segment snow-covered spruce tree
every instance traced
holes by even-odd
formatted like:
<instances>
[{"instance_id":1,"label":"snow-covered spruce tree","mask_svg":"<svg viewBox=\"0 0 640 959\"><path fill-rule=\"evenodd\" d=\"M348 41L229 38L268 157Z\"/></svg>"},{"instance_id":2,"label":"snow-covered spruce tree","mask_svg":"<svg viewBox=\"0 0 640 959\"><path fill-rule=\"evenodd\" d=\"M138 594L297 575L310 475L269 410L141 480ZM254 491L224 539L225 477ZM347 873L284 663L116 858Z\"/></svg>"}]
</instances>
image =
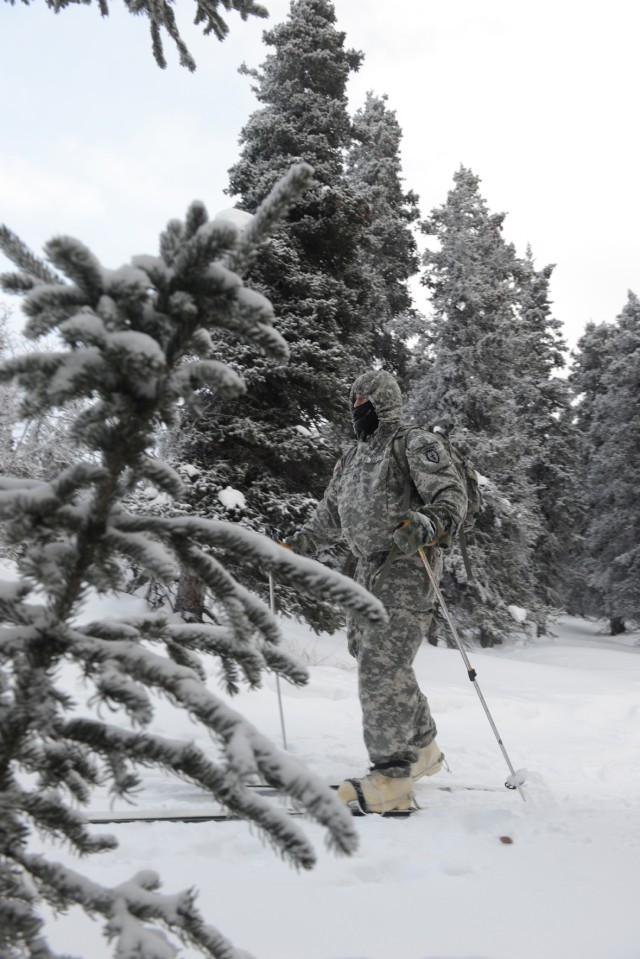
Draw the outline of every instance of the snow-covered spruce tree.
<instances>
[{"instance_id":1,"label":"snow-covered spruce tree","mask_svg":"<svg viewBox=\"0 0 640 959\"><path fill-rule=\"evenodd\" d=\"M513 357L516 375L516 400L521 429L526 438L528 475L536 494L536 538L532 560L536 593L540 602L537 623L539 632L546 632L546 609L558 609L564 606L569 586L568 565L577 545L576 536L580 513L578 471L579 445L572 404L572 391L567 379L560 375L566 364L566 347L559 322L552 314L549 286L553 266L536 269L529 249L522 263L517 283L519 352Z\"/></svg>"},{"instance_id":2,"label":"snow-covered spruce tree","mask_svg":"<svg viewBox=\"0 0 640 959\"><path fill-rule=\"evenodd\" d=\"M338 442L326 424L349 427L348 390L355 375L370 361L370 339L366 307L367 286L358 257L369 216L365 201L344 178L344 153L351 141L351 123L347 110L346 85L350 72L358 68L362 54L345 48L344 35L336 29L334 8L330 0L294 0L287 20L264 34L265 44L272 49L259 71L250 71L260 105L242 130L240 158L230 172L230 189L242 210L252 215L276 181L299 158L315 168L312 188L293 206L282 229L261 248L247 279L271 300L290 353L289 363L258 357L252 344L239 344L233 334L215 337L216 356L243 376L248 390L239 400L211 391L198 422L185 429L182 459L192 472L192 508L208 515L229 516L218 495L229 487L233 516L252 529L274 528L282 534L300 525L323 492L340 451ZM302 612L316 628L336 628L336 613L326 604L311 603L280 590L278 599L285 609ZM265 590L265 576L252 580L252 589ZM245 504L238 510L239 493Z\"/></svg>"},{"instance_id":3,"label":"snow-covered spruce tree","mask_svg":"<svg viewBox=\"0 0 640 959\"><path fill-rule=\"evenodd\" d=\"M458 550L451 553L443 586L462 628L488 646L500 641L516 627L509 606L524 607L531 616L537 611L532 555L539 524L536 512L534 491L529 477L530 459L517 401L519 385L516 360L522 348L522 325L518 318L517 284L521 266L513 247L502 238L503 214L491 214L479 190L479 178L462 166L454 176L454 185L444 205L434 210L422 226L425 233L437 241L424 254L424 282L430 292L433 310L430 333L434 346L433 364L413 386L408 412L416 422L430 422L443 416L452 418L457 427L452 440L486 479L483 489L486 509L478 522L470 550L476 581L468 584Z\"/></svg>"},{"instance_id":4,"label":"snow-covered spruce tree","mask_svg":"<svg viewBox=\"0 0 640 959\"><path fill-rule=\"evenodd\" d=\"M612 632L622 631L624 621L640 622L640 512L638 508L638 472L640 464L640 301L635 293L629 292L627 302L613 326L589 328L578 345L580 350L574 382L582 394L578 409L581 422L587 427L584 437L582 472L585 492L585 519L583 532L585 587L590 597L588 611L609 618ZM595 369L591 364L596 342L605 349L597 357Z\"/></svg>"},{"instance_id":5,"label":"snow-covered spruce tree","mask_svg":"<svg viewBox=\"0 0 640 959\"><path fill-rule=\"evenodd\" d=\"M80 242L60 236L46 244L48 263L37 258L8 230L2 230L2 249L19 270L2 278L5 289L25 294L26 333L34 339L55 328L66 347L55 353L32 352L4 364L2 378L16 377L25 391L25 414L38 414L83 398L88 404L72 425L74 438L94 459L69 468L48 483L0 477L0 518L7 522L11 539L25 543L18 582L0 582L0 889L0 955L51 957L37 911L39 899L63 909L75 903L106 920L105 930L118 956L163 959L178 953L169 944L177 939L217 959L239 959L239 954L196 910L193 891L165 897L157 892L159 878L148 870L116 888L107 888L29 850L32 829L68 843L80 854L114 848L114 837L93 834L77 806L87 805L94 785L107 782L114 796L128 796L140 784L140 767L161 766L201 788L238 815L255 823L286 858L308 868L315 856L303 832L285 812L243 785L256 774L297 800L327 829L330 842L343 852L353 850L356 840L351 818L324 783L286 755L206 687L202 656L215 655L228 691L259 684L266 669L300 685L306 672L279 648L279 628L268 608L225 571L224 558L271 571L277 580L330 599L374 620L385 616L380 604L350 581L237 525L195 517L157 517L129 514L121 503L134 484L145 478L172 496L182 494L177 473L149 454L157 427L175 424L180 402L197 403L197 392L205 382L221 393L242 394L244 382L226 365L209 359L211 332L222 326L285 360L287 346L272 326L273 310L265 298L244 286L239 276L273 221L308 183L310 168L300 165L256 214L252 230L240 238L232 226L209 221L201 203L193 203L184 222L172 221L161 239L159 256L141 256L119 270L104 269ZM177 624L155 613L125 621L106 618L89 623L79 614L88 590L109 593L122 585L122 560L131 559L162 581L172 578L177 564L194 571L212 593L220 615L219 626ZM165 695L212 733L212 756L189 743L153 732L153 693ZM62 662L76 664L94 695L78 709L58 680ZM102 704L120 715L109 725L99 717Z\"/></svg>"},{"instance_id":6,"label":"snow-covered spruce tree","mask_svg":"<svg viewBox=\"0 0 640 959\"><path fill-rule=\"evenodd\" d=\"M585 330L572 356L572 366L569 381L574 397L575 426L579 445L579 477L576 493L576 501L579 511L579 520L576 526L577 542L568 564L570 582L566 601L567 609L579 615L603 615L602 597L597 590L588 584L588 574L589 556L586 535L588 523L588 481L591 453L589 442L597 401L606 388L604 381L604 373L609 363L615 334L615 325L610 323L596 324L591 322L586 325Z\"/></svg>"},{"instance_id":7,"label":"snow-covered spruce tree","mask_svg":"<svg viewBox=\"0 0 640 959\"><path fill-rule=\"evenodd\" d=\"M416 240L411 226L419 217L418 198L415 192L404 190L400 152L402 133L395 111L389 109L386 95L379 97L368 92L364 106L354 116L354 141L348 153L347 178L366 203L369 211L369 227L365 234L360 254L365 273L369 279L370 313L373 337L372 351L375 359L402 379L406 372L408 357L406 340L419 328L407 281L419 271L419 260Z\"/></svg>"},{"instance_id":8,"label":"snow-covered spruce tree","mask_svg":"<svg viewBox=\"0 0 640 959\"><path fill-rule=\"evenodd\" d=\"M166 31L178 49L181 65L192 71L196 70L196 65L180 34L171 0L123 0L125 7L134 15L144 15L149 19L153 54L158 65L162 68L166 68L162 39L162 30ZM218 40L224 40L229 32L229 28L219 9L238 12L244 21L251 15L263 18L268 16L267 9L253 0L195 0L195 15L194 22L198 25L202 24L204 35L214 34ZM45 0L46 5L56 13L69 6L80 3L86 4L92 0ZM107 16L109 12L108 0L98 0L98 6L102 16ZM34 0L21 0L23 4L30 5ZM16 0L5 0L13 6Z\"/></svg>"}]
</instances>

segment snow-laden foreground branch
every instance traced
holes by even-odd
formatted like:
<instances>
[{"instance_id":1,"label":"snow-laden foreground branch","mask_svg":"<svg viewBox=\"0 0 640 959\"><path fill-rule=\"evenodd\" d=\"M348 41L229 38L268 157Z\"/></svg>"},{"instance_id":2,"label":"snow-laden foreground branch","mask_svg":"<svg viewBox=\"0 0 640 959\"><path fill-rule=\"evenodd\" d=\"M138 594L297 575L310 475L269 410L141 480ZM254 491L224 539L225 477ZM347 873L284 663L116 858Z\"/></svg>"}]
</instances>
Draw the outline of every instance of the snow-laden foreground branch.
<instances>
[{"instance_id":1,"label":"snow-laden foreground branch","mask_svg":"<svg viewBox=\"0 0 640 959\"><path fill-rule=\"evenodd\" d=\"M256 776L292 797L327 830L327 840L335 850L349 854L357 844L351 818L320 779L274 745L206 685L204 657L215 656L227 692L259 685L266 670L302 686L307 671L280 647L280 628L270 610L225 570L225 558L272 573L279 582L340 604L354 615L380 621L386 614L377 600L345 578L234 524L189 517L131 515L122 503L137 483L145 478L170 497L181 494L181 480L172 469L149 454L157 428L177 426L182 402L196 408L202 386L220 395L239 395L246 386L230 368L212 358L212 333L222 328L282 362L288 346L274 328L270 302L244 286L236 270L251 262L256 247L310 180L311 170L302 163L278 185L243 237L230 223L210 222L201 204L193 203L184 222L171 221L161 239L159 257L137 257L130 266L106 271L80 242L61 236L46 245L47 263L36 258L7 228L0 228L0 246L18 269L2 278L4 288L25 295L26 334L34 339L56 330L64 346L56 352L32 353L9 360L0 371L1 380L16 379L23 392L26 417L81 403L70 432L80 451L77 463L47 482L0 477L0 515L11 543L20 546L19 580L0 582L0 881L0 954L11 959L24 955L53 956L44 939L39 900L61 910L75 903L106 918L105 932L121 958L163 959L176 954L176 941L194 945L213 958L228 959L241 955L198 915L192 891L169 897L158 894L159 877L147 871L114 888L105 888L29 851L33 828L86 854L114 848L114 837L93 835L82 812L96 786L107 786L114 797L132 798L141 781L140 768L163 767L201 788L235 814L253 822L284 857L304 869L313 866L315 853L303 830L278 807L245 787ZM179 567L201 582L213 597L218 624L186 624L153 612L138 617L81 622L80 609L89 592L107 593L122 587L126 561L161 583L173 582ZM170 739L154 731L156 692L164 696L212 734L211 755L185 739ZM60 686L59 671L65 662L77 665L91 693L90 714ZM114 725L102 721L104 708L116 715Z\"/></svg>"}]
</instances>

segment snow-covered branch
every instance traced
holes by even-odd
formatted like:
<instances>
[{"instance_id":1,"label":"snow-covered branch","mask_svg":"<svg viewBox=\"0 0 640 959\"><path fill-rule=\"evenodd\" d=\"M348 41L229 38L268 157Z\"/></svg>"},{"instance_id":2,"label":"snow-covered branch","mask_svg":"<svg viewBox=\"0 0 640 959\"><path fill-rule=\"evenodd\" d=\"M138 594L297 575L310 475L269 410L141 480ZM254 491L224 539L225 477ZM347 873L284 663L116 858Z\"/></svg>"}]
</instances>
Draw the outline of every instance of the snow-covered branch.
<instances>
[{"instance_id":1,"label":"snow-covered branch","mask_svg":"<svg viewBox=\"0 0 640 959\"><path fill-rule=\"evenodd\" d=\"M315 853L299 825L266 798L246 788L247 779L258 777L295 799L302 810L326 827L328 843L340 852L352 852L357 842L351 817L329 787L290 756L284 754L207 686L206 658L215 657L229 692L237 691L241 680L257 687L268 670L297 685L306 682L306 670L282 649L280 629L272 611L229 572L227 564L270 572L280 583L379 623L386 617L382 605L350 580L237 525L194 516L128 514L122 502L140 480L152 481L167 496L181 495L183 482L171 468L151 455L159 428L177 423L181 401L197 403L199 392L238 394L246 387L235 371L209 354L220 328L232 333L236 341L281 363L289 348L275 328L270 301L244 285L239 270L252 261L257 247L309 181L311 170L301 165L267 199L251 231L241 238L236 226L209 220L202 203L193 203L184 221L172 220L161 238L159 257L141 257L117 270L106 270L80 241L60 236L45 246L52 268L40 262L8 230L0 231L0 246L21 272L5 282L22 293L31 338L56 330L65 348L49 353L31 352L4 363L0 378L20 384L26 414L74 409L70 430L81 460L46 482L0 477L0 513L9 542L19 545L19 584L0 583L0 835L0 887L13 889L9 937L39 936L36 893L31 900L20 894L20 878L31 877L40 896L59 909L75 903L103 915L120 956L163 959L172 953L163 929L217 959L233 959L233 949L194 912L192 891L168 898L156 895L157 878L146 875L110 891L27 851L31 825L85 853L110 847L112 839L91 836L82 817L66 800L86 805L97 782L106 782L114 795L130 797L142 784L141 769L152 764L189 780L237 815L256 824L285 858L307 869L315 863ZM211 592L219 624L187 626L150 612L121 621L107 615L87 624L81 617L82 601L93 591L109 593L124 582L124 559L154 581L172 584L179 566ZM155 697L159 693L188 713L214 740L219 761L214 763L190 742L164 740L153 731ZM58 683L62 663L74 664L89 687L87 703L77 705ZM119 715L119 727L102 722L101 705ZM17 787L25 779L35 778L39 788Z\"/></svg>"},{"instance_id":2,"label":"snow-covered branch","mask_svg":"<svg viewBox=\"0 0 640 959\"><path fill-rule=\"evenodd\" d=\"M178 51L180 64L190 71L196 71L196 63L182 37L175 15L173 5L167 0L124 0L124 6L135 16L142 15L148 17L153 56L158 66L164 70L167 66L163 44L163 31L168 34ZM220 41L224 40L229 33L230 28L219 10L220 5L225 12L236 11L244 21L250 16L264 18L268 16L267 8L253 0L195 0L191 10L194 15L194 23L201 26L204 35L212 34ZM76 3L91 3L91 0L45 0L46 5L56 13ZM109 15L109 0L97 0L97 6L102 17ZM26 5L30 4L34 0L22 0Z\"/></svg>"}]
</instances>

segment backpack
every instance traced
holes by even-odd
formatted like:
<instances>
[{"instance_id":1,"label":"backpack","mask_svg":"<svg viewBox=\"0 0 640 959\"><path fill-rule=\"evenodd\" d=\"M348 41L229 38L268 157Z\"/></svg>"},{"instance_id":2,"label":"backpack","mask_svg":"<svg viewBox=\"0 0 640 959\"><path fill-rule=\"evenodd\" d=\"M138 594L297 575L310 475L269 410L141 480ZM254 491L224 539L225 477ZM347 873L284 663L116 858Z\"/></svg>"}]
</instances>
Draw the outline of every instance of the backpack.
<instances>
[{"instance_id":1,"label":"backpack","mask_svg":"<svg viewBox=\"0 0 640 959\"><path fill-rule=\"evenodd\" d=\"M454 425L451 419L442 419L428 426L429 431L438 435L444 443L450 455L453 463L466 489L468 502L467 511L458 532L458 538L466 573L469 580L474 579L467 549L467 534L473 530L477 519L484 508L483 497L480 489L478 473L457 448L450 443L449 434ZM404 503L406 510L409 505L413 484L406 452L408 434L414 429L420 429L420 426L402 425L394 436L392 451L395 459L405 478Z\"/></svg>"}]
</instances>

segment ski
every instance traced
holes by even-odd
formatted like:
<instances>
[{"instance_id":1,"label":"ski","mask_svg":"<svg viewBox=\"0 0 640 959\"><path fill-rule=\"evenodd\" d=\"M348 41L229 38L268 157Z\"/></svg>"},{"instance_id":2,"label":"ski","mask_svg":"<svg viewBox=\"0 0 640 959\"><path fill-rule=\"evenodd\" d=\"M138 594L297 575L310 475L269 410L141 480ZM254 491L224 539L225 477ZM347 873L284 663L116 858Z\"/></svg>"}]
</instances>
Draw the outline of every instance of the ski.
<instances>
[{"instance_id":1,"label":"ski","mask_svg":"<svg viewBox=\"0 0 640 959\"><path fill-rule=\"evenodd\" d=\"M429 787L440 791L452 793L461 791L476 792L488 792L503 793L503 787L463 785L457 784L459 785L435 785Z\"/></svg>"},{"instance_id":2,"label":"ski","mask_svg":"<svg viewBox=\"0 0 640 959\"><path fill-rule=\"evenodd\" d=\"M364 812L358 805L349 803L347 807L354 816L359 817L369 815L377 815L383 818L408 818L412 813L417 811L417 807L407 810L392 810L381 814ZM267 796L275 796L284 795L276 787L264 784L245 784L247 788L257 791L260 795ZM339 784L329 784L331 789L336 790L339 788Z\"/></svg>"},{"instance_id":3,"label":"ski","mask_svg":"<svg viewBox=\"0 0 640 959\"><path fill-rule=\"evenodd\" d=\"M406 819L411 817L414 813L418 811L417 807L406 810L393 810L382 813L371 813L364 811L356 804L347 803L347 807L353 816L357 818L366 817L375 817L385 819Z\"/></svg>"},{"instance_id":4,"label":"ski","mask_svg":"<svg viewBox=\"0 0 640 959\"><path fill-rule=\"evenodd\" d=\"M240 822L249 820L243 817L227 813L186 814L178 812L159 811L155 812L146 811L130 813L121 812L111 813L91 813L87 822L92 825L168 822L168 823L193 824L216 822ZM304 815L296 810L287 810L287 814L294 817Z\"/></svg>"},{"instance_id":5,"label":"ski","mask_svg":"<svg viewBox=\"0 0 640 959\"><path fill-rule=\"evenodd\" d=\"M95 825L120 824L146 822L167 822L189 824L216 822L234 822L247 821L242 817L222 812L189 813L177 811L159 810L155 812L149 811L124 811L91 813L88 819L88 824ZM429 784L430 790L449 793L464 792L489 792L502 793L502 788L489 786ZM391 811L380 814L367 814L356 806L349 805L350 812L357 817L376 815L382 818L391 818L406 819L416 812L417 808L399 811ZM266 797L284 797L284 793L276 787L271 785L250 783L246 784L246 788L253 790ZM287 814L294 817L306 815L303 809L287 809ZM330 788L337 790L339 784L330 784Z\"/></svg>"},{"instance_id":6,"label":"ski","mask_svg":"<svg viewBox=\"0 0 640 959\"><path fill-rule=\"evenodd\" d=\"M454 793L460 791L483 792L491 792L502 793L503 788L492 786L481 786L457 784L451 785L429 783L429 789L443 792ZM264 784L246 784L246 788L252 789L259 792L262 795L271 796L283 795L277 787ZM339 788L339 784L329 784L331 789L336 790Z\"/></svg>"},{"instance_id":7,"label":"ski","mask_svg":"<svg viewBox=\"0 0 640 959\"><path fill-rule=\"evenodd\" d=\"M162 822L167 823L190 824L236 822L251 821L247 818L235 815L222 813L202 814L186 814L161 811L157 812L123 813L92 813L86 822L91 825L97 825L143 823L153 823ZM394 811L381 814L381 818L407 818L416 810ZM286 809L287 815L294 817L308 815L304 810ZM368 815L356 807L348 807L354 818Z\"/></svg>"}]
</instances>

